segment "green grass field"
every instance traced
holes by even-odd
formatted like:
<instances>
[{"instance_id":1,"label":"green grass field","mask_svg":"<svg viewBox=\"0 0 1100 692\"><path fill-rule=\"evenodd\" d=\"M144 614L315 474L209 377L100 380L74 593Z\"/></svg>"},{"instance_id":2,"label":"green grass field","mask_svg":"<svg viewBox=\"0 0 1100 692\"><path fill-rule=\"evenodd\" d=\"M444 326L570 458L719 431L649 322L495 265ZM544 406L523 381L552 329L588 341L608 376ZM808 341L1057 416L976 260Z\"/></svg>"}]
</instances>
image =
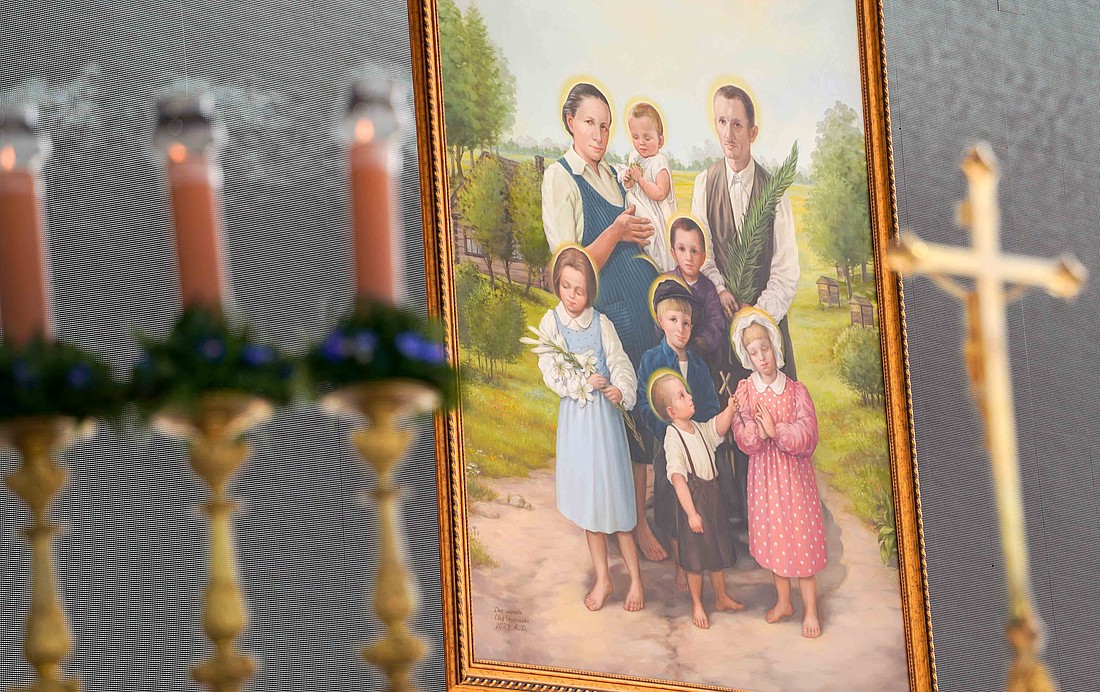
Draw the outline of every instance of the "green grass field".
<instances>
[{"instance_id":1,"label":"green grass field","mask_svg":"<svg viewBox=\"0 0 1100 692\"><path fill-rule=\"evenodd\" d=\"M555 452L556 420L558 397L545 386L537 366L537 356L526 349L516 362L505 366L503 371L490 380L469 357L462 362L462 406L466 460L468 465L474 464L482 476L493 477L526 475L531 470L547 467ZM537 326L548 309L556 305L556 298L532 286L529 298L523 298L523 286L518 284L512 288L521 299L528 325Z\"/></svg>"},{"instance_id":2,"label":"green grass field","mask_svg":"<svg viewBox=\"0 0 1100 692\"><path fill-rule=\"evenodd\" d=\"M814 400L819 420L820 440L814 463L850 501L852 512L870 523L878 510L877 504L890 480L883 408L862 406L858 395L840 379L832 355L833 344L849 323L847 307L825 309L818 307L816 280L822 275L836 277L832 263L823 261L811 250L804 236L802 219L810 186L796 183L790 190L798 240L801 277L789 319L800 381L806 384ZM471 362L464 359L463 418L467 464L475 464L477 473L484 477L516 476L548 465L555 449L557 398L543 385L535 356L526 350L516 363L508 365L502 374L491 380ZM537 325L545 311L557 303L555 297L532 287L531 298L523 301L527 324ZM675 171L673 177L679 211L690 211L691 191L696 172ZM470 489L471 499L488 499L492 493L474 479ZM873 298L873 286L855 285L854 290ZM517 284L514 290L521 296L524 288Z\"/></svg>"}]
</instances>

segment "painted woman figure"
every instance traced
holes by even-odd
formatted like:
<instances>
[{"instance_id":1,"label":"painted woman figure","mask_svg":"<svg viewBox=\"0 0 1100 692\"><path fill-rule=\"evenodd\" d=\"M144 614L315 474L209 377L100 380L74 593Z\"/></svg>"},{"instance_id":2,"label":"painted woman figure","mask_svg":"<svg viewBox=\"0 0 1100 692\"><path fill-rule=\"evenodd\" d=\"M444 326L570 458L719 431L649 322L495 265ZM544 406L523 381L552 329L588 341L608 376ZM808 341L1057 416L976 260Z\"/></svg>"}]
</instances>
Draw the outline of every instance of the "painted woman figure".
<instances>
[{"instance_id":1,"label":"painted woman figure","mask_svg":"<svg viewBox=\"0 0 1100 692\"><path fill-rule=\"evenodd\" d=\"M655 344L657 339L649 309L648 289L658 273L656 268L644 255L643 249L656 231L651 222L635 214L635 207L624 207L625 193L613 170L604 160L610 134L611 110L606 96L592 84L579 83L571 89L562 107L562 121L573 142L571 147L561 158L546 168L542 190L543 228L552 251L567 243L581 244L597 265L599 286L595 308L613 323L631 363L636 367L643 353ZM632 444L631 452L638 503L637 540L646 558L660 560L667 556L644 518L645 465L652 462L652 450L643 450Z\"/></svg>"}]
</instances>

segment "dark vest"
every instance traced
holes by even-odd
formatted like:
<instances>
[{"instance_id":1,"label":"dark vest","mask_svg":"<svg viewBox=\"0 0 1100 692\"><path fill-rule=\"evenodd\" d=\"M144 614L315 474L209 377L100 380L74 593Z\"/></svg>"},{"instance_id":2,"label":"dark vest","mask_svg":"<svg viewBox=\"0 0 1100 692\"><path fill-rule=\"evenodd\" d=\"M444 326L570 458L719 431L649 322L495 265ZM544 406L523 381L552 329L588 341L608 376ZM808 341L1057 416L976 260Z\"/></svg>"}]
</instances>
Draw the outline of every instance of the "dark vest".
<instances>
[{"instance_id":1,"label":"dark vest","mask_svg":"<svg viewBox=\"0 0 1100 692\"><path fill-rule=\"evenodd\" d=\"M724 277L733 260L729 245L738 243L737 229L744 219L735 219L730 199L725 159L721 159L707 169L706 209L707 223L710 228L714 248L709 248L717 265ZM746 301L752 304L765 288L770 277L770 269L774 252L774 215L765 226L765 240L754 282L754 294ZM760 195L763 187L772 176L754 160L754 180L746 211Z\"/></svg>"},{"instance_id":2,"label":"dark vest","mask_svg":"<svg viewBox=\"0 0 1100 692\"><path fill-rule=\"evenodd\" d=\"M725 162L724 158L707 169L706 208L707 222L711 230L714 258L719 269L724 276L731 262L730 243L737 243L736 228L744 219L735 219L729 196ZM752 305L767 286L774 252L774 214L764 229L765 239L753 285L753 294L746 302ZM781 369L791 378L797 380L797 374L787 318L786 316L777 323L784 342L785 366ZM749 206L760 196L763 187L772 176L754 160L754 180L749 199ZM731 358L735 381L748 376L751 371L743 369L737 359Z\"/></svg>"}]
</instances>

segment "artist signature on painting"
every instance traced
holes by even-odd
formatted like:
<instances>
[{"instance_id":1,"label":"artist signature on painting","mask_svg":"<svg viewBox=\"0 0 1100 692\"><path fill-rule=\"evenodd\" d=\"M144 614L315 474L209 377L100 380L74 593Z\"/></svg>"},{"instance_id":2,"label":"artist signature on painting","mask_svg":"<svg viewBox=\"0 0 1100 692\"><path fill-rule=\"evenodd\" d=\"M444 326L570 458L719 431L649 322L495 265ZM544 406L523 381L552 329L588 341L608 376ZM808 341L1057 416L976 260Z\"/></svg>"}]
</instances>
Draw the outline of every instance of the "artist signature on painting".
<instances>
[{"instance_id":1,"label":"artist signature on painting","mask_svg":"<svg viewBox=\"0 0 1100 692\"><path fill-rule=\"evenodd\" d=\"M495 629L504 631L519 632L526 632L529 619L522 610L514 609L503 609L498 607L494 607L494 613Z\"/></svg>"}]
</instances>

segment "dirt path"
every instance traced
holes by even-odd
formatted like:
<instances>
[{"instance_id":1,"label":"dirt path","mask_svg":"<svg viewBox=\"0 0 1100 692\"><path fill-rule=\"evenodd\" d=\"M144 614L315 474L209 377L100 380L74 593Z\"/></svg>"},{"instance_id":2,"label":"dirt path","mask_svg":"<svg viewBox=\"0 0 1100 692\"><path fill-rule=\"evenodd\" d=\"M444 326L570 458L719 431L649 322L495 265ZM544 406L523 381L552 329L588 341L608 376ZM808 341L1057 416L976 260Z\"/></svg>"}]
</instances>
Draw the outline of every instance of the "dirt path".
<instances>
[{"instance_id":1,"label":"dirt path","mask_svg":"<svg viewBox=\"0 0 1100 692\"><path fill-rule=\"evenodd\" d=\"M796 619L770 626L763 615L775 600L769 573L755 565L745 545L738 545L738 567L726 573L730 595L746 604L745 612L712 614L710 631L699 630L690 624L688 595L675 592L671 562L642 562L647 607L639 613L626 613L621 606L628 582L620 560L611 558L617 592L601 612L589 613L581 603L592 576L584 535L555 509L553 471L540 471L527 478L489 481L504 501L511 497L512 504L478 503L471 510L471 523L499 567L473 571L475 658L580 669L639 677L765 690L908 690L897 571L882 565L873 533L844 509L844 499L819 479L825 510L829 566L818 575L823 634L817 641L801 638L800 603L796 600ZM708 585L704 590L704 604L710 599Z\"/></svg>"}]
</instances>

